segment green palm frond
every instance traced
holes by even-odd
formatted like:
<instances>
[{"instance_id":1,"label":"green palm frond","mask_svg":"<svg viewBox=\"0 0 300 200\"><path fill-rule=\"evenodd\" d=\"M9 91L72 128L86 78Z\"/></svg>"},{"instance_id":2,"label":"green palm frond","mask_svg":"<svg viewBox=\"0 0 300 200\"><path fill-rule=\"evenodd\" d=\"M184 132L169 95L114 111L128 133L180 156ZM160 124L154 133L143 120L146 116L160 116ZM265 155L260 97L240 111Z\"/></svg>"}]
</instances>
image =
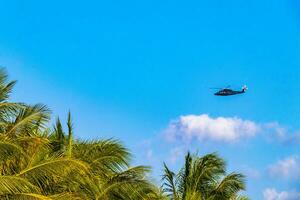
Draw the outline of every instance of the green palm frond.
<instances>
[{"instance_id":1,"label":"green palm frond","mask_svg":"<svg viewBox=\"0 0 300 200\"><path fill-rule=\"evenodd\" d=\"M169 198L165 194L161 187L157 187L156 185L152 185L152 191L149 193L147 195L148 198L145 199L149 200L168 200Z\"/></svg>"},{"instance_id":2,"label":"green palm frond","mask_svg":"<svg viewBox=\"0 0 300 200\"><path fill-rule=\"evenodd\" d=\"M183 169L179 172L177 179L179 182L179 191L182 195L182 199L185 199L186 194L188 189L190 185L190 181L191 177L190 176L192 168L192 158L190 152L188 152L185 158L185 165Z\"/></svg>"},{"instance_id":3,"label":"green palm frond","mask_svg":"<svg viewBox=\"0 0 300 200\"><path fill-rule=\"evenodd\" d=\"M32 193L17 193L15 194L9 195L5 195L3 198L7 200L52 200L54 199L40 194Z\"/></svg>"},{"instance_id":4,"label":"green palm frond","mask_svg":"<svg viewBox=\"0 0 300 200\"><path fill-rule=\"evenodd\" d=\"M92 169L97 173L106 172L108 173L108 170L114 172L118 172L124 169L129 166L130 153L120 142L116 140L109 139L107 140L90 141L82 142L78 142L74 145L73 150L73 156L76 158L81 159L86 162L90 164Z\"/></svg>"},{"instance_id":5,"label":"green palm frond","mask_svg":"<svg viewBox=\"0 0 300 200\"><path fill-rule=\"evenodd\" d=\"M210 200L229 200L237 199L239 192L245 190L245 183L243 174L233 173L226 175L226 164L224 160L215 153L205 155L201 157L195 156L192 157L189 152L186 157L184 166L177 175L168 169L167 165L164 165L164 182L162 186L164 190L168 195L171 199L190 200L201 200L205 199Z\"/></svg>"},{"instance_id":6,"label":"green palm frond","mask_svg":"<svg viewBox=\"0 0 300 200\"><path fill-rule=\"evenodd\" d=\"M5 69L3 68L1 68L0 71L0 102L6 101L9 97L15 84L16 84L16 81L12 81L8 82L8 75Z\"/></svg>"},{"instance_id":7,"label":"green palm frond","mask_svg":"<svg viewBox=\"0 0 300 200\"><path fill-rule=\"evenodd\" d=\"M20 177L12 176L0 176L0 196L2 195L15 194L20 193L24 193L39 192L39 188L35 186L31 183L25 179Z\"/></svg>"},{"instance_id":8,"label":"green palm frond","mask_svg":"<svg viewBox=\"0 0 300 200\"><path fill-rule=\"evenodd\" d=\"M10 123L9 122L6 130L6 134L9 135L13 135L22 134L31 135L32 132L29 131L35 130L38 127L44 127L45 123L50 119L50 112L48 108L44 105L40 104L37 104L33 106L28 106L20 110L18 114L14 120Z\"/></svg>"},{"instance_id":9,"label":"green palm frond","mask_svg":"<svg viewBox=\"0 0 300 200\"><path fill-rule=\"evenodd\" d=\"M179 195L177 189L176 181L176 177L175 173L170 170L164 162L164 173L163 178L162 178L164 182L163 183L163 192L167 193L167 196L171 197L174 200L175 200L179 199Z\"/></svg>"},{"instance_id":10,"label":"green palm frond","mask_svg":"<svg viewBox=\"0 0 300 200\"><path fill-rule=\"evenodd\" d=\"M136 187L139 186L143 186L148 185L148 183L145 177L146 175L150 170L150 168L146 166L137 166L128 169L122 172L118 173L109 179L102 191L98 196L99 199L103 198L103 197L109 193L114 193L117 189L117 191L124 190L128 192L129 190L129 194L135 193L139 194L139 188Z\"/></svg>"},{"instance_id":11,"label":"green palm frond","mask_svg":"<svg viewBox=\"0 0 300 200\"><path fill-rule=\"evenodd\" d=\"M0 87L0 102L4 102L5 101L9 98L13 88L15 86L16 82L17 81L13 81L9 82L9 83L5 85Z\"/></svg>"},{"instance_id":12,"label":"green palm frond","mask_svg":"<svg viewBox=\"0 0 300 200\"><path fill-rule=\"evenodd\" d=\"M250 198L244 195L238 195L235 197L233 197L229 200L250 200Z\"/></svg>"},{"instance_id":13,"label":"green palm frond","mask_svg":"<svg viewBox=\"0 0 300 200\"><path fill-rule=\"evenodd\" d=\"M16 103L4 101L2 102L0 102L0 113L2 124L5 123L5 120L9 120L10 119L17 114L19 110L25 108L26 106L25 104L21 103Z\"/></svg>"},{"instance_id":14,"label":"green palm frond","mask_svg":"<svg viewBox=\"0 0 300 200\"><path fill-rule=\"evenodd\" d=\"M61 157L62 158L50 158L38 164L31 166L28 167L20 172L20 173L16 175L20 177L24 177L27 179L31 182L41 187L49 181L54 179L67 177L66 176L72 172L83 175L88 172L88 167L84 162L77 160L69 158L65 158Z\"/></svg>"},{"instance_id":15,"label":"green palm frond","mask_svg":"<svg viewBox=\"0 0 300 200\"><path fill-rule=\"evenodd\" d=\"M135 200L139 199L144 200L155 200L162 199L163 196L160 196L160 194L158 194L153 185L152 185L148 182L144 180L143 182L139 181L139 183L127 183L123 184L111 191L109 197L111 198L113 195L114 197L118 196L118 199L131 200Z\"/></svg>"},{"instance_id":16,"label":"green palm frond","mask_svg":"<svg viewBox=\"0 0 300 200\"><path fill-rule=\"evenodd\" d=\"M213 190L211 195L214 196L214 199L228 199L233 196L236 196L238 192L245 189L244 176L241 174L235 173L231 173L223 178L218 185L215 190Z\"/></svg>"},{"instance_id":17,"label":"green palm frond","mask_svg":"<svg viewBox=\"0 0 300 200\"><path fill-rule=\"evenodd\" d=\"M200 192L204 197L208 192L208 191L212 190L213 185L215 180L218 180L225 172L225 161L221 158L215 153L211 153L213 154L209 154L202 156L204 157L195 158L195 159L191 167L191 173L189 181L190 186L190 190L195 191L200 191Z\"/></svg>"},{"instance_id":18,"label":"green palm frond","mask_svg":"<svg viewBox=\"0 0 300 200\"><path fill-rule=\"evenodd\" d=\"M63 130L61 122L59 118L59 116L56 121L56 123L54 127L54 132L51 144L52 144L53 151L56 152L63 153L65 150L65 134Z\"/></svg>"},{"instance_id":19,"label":"green palm frond","mask_svg":"<svg viewBox=\"0 0 300 200\"><path fill-rule=\"evenodd\" d=\"M73 143L72 145L73 139L73 126L71 117L71 113L69 111L68 116L67 122L68 130L68 139L67 143L68 141L67 148L67 154L70 158L72 155L72 149Z\"/></svg>"},{"instance_id":20,"label":"green palm frond","mask_svg":"<svg viewBox=\"0 0 300 200\"><path fill-rule=\"evenodd\" d=\"M31 155L29 156L23 157L24 162L22 162L27 164L24 168L34 165L41 162L49 157L50 142L46 137L41 135L36 135L38 136L20 136L16 139L15 140L22 149L25 154L26 152L26 155Z\"/></svg>"},{"instance_id":21,"label":"green palm frond","mask_svg":"<svg viewBox=\"0 0 300 200\"><path fill-rule=\"evenodd\" d=\"M0 141L0 163L3 162L4 162L8 159L22 156L23 157L27 157L22 148L11 141L9 140Z\"/></svg>"},{"instance_id":22,"label":"green palm frond","mask_svg":"<svg viewBox=\"0 0 300 200\"><path fill-rule=\"evenodd\" d=\"M110 182L112 183L120 181L128 181L126 180L133 181L138 181L144 179L145 179L147 172L148 174L151 170L150 167L146 166L135 166L137 167L133 167L129 168L126 170L116 174L115 176L111 178Z\"/></svg>"},{"instance_id":23,"label":"green palm frond","mask_svg":"<svg viewBox=\"0 0 300 200\"><path fill-rule=\"evenodd\" d=\"M8 76L5 69L1 68L0 71L0 131L3 132L4 130L3 124L4 126L5 124L5 119L9 119L16 114L19 109L23 108L24 104L18 103L9 102L8 100L16 83L16 81L12 81L8 82Z\"/></svg>"},{"instance_id":24,"label":"green palm frond","mask_svg":"<svg viewBox=\"0 0 300 200\"><path fill-rule=\"evenodd\" d=\"M86 200L82 198L75 194L67 192L65 192L63 193L57 194L49 196L52 200Z\"/></svg>"}]
</instances>

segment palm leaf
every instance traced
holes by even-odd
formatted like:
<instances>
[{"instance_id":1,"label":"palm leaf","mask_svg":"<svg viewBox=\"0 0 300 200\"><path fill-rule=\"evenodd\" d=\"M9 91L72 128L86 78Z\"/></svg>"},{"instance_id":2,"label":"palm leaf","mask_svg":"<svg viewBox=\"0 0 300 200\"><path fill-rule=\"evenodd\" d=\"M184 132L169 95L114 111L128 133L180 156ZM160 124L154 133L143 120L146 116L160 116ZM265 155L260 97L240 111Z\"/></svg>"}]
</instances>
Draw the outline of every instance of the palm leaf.
<instances>
[{"instance_id":1,"label":"palm leaf","mask_svg":"<svg viewBox=\"0 0 300 200\"><path fill-rule=\"evenodd\" d=\"M145 178L145 173L148 173L150 170L150 168L145 166L136 166L138 167L133 167L126 170L111 177L109 181L104 189L98 196L99 200L100 199L108 193L113 191L117 189L118 190L124 190L132 192L137 192L136 185L141 185L139 186L146 184L147 186L147 182Z\"/></svg>"},{"instance_id":2,"label":"palm leaf","mask_svg":"<svg viewBox=\"0 0 300 200\"><path fill-rule=\"evenodd\" d=\"M32 193L15 193L17 194L8 195L7 194L4 198L8 200L54 200L51 198L40 194Z\"/></svg>"},{"instance_id":3,"label":"palm leaf","mask_svg":"<svg viewBox=\"0 0 300 200\"><path fill-rule=\"evenodd\" d=\"M68 139L67 150L67 154L70 158L72 155L72 149L73 133L73 128L71 116L71 114L69 111L68 116L67 122L68 130Z\"/></svg>"},{"instance_id":4,"label":"palm leaf","mask_svg":"<svg viewBox=\"0 0 300 200\"><path fill-rule=\"evenodd\" d=\"M109 173L108 171L114 172L118 172L124 169L129 166L130 154L128 150L121 145L119 141L110 139L106 140L90 141L80 142L76 143L73 149L73 156L76 158L81 159L86 162L90 164L94 172L99 173Z\"/></svg>"},{"instance_id":5,"label":"palm leaf","mask_svg":"<svg viewBox=\"0 0 300 200\"><path fill-rule=\"evenodd\" d=\"M21 193L34 192L38 192L39 190L38 188L29 182L25 179L20 177L12 176L0 176L0 195L14 194Z\"/></svg>"},{"instance_id":6,"label":"palm leaf","mask_svg":"<svg viewBox=\"0 0 300 200\"><path fill-rule=\"evenodd\" d=\"M84 163L81 161L69 158L65 158L61 157L63 158L50 158L40 163L33 166L29 166L29 167L21 171L17 176L22 177L24 177L29 180L33 183L42 187L44 185L50 180L59 178L63 178L67 176L70 172L75 172L79 174L85 174L88 170L88 166Z\"/></svg>"},{"instance_id":7,"label":"palm leaf","mask_svg":"<svg viewBox=\"0 0 300 200\"><path fill-rule=\"evenodd\" d=\"M30 130L32 130L35 128L39 127L43 127L45 124L50 118L50 112L48 108L44 105L40 104L37 104L33 106L28 106L20 110L20 111L14 120L14 121L9 124L6 130L6 134L9 135L15 134L13 135L20 134L25 133L30 134Z\"/></svg>"},{"instance_id":8,"label":"palm leaf","mask_svg":"<svg viewBox=\"0 0 300 200\"><path fill-rule=\"evenodd\" d=\"M13 88L16 83L16 81L14 81L8 82L8 75L5 69L3 68L1 68L0 71L0 102L2 102L8 99L11 93Z\"/></svg>"},{"instance_id":9,"label":"palm leaf","mask_svg":"<svg viewBox=\"0 0 300 200\"><path fill-rule=\"evenodd\" d=\"M8 140L4 140L6 141L0 141L0 162L3 162L7 160L8 159L18 156L18 157L22 156L27 157L25 153L23 151L21 147Z\"/></svg>"},{"instance_id":10,"label":"palm leaf","mask_svg":"<svg viewBox=\"0 0 300 200\"><path fill-rule=\"evenodd\" d=\"M164 180L163 187L163 192L166 192L168 196L175 200L179 199L179 195L177 189L177 187L175 181L175 173L170 170L164 162L164 169L163 182Z\"/></svg>"},{"instance_id":11,"label":"palm leaf","mask_svg":"<svg viewBox=\"0 0 300 200\"><path fill-rule=\"evenodd\" d=\"M227 198L227 199L233 196L236 196L238 192L245 189L244 176L241 174L235 173L231 173L223 178L220 182L216 189L212 191L212 197L213 195L215 199Z\"/></svg>"},{"instance_id":12,"label":"palm leaf","mask_svg":"<svg viewBox=\"0 0 300 200\"><path fill-rule=\"evenodd\" d=\"M56 123L54 129L54 139L52 141L53 151L55 152L59 152L61 153L65 151L65 134L63 130L62 125L59 118L57 118Z\"/></svg>"}]
</instances>

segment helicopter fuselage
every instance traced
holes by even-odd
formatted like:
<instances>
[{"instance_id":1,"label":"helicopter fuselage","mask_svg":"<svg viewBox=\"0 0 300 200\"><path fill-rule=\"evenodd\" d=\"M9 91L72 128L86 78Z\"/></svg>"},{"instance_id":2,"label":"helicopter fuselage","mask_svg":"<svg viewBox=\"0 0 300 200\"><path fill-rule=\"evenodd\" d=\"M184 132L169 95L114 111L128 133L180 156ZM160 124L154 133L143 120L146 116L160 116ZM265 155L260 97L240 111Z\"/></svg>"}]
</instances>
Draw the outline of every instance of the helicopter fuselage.
<instances>
[{"instance_id":1,"label":"helicopter fuselage","mask_svg":"<svg viewBox=\"0 0 300 200\"><path fill-rule=\"evenodd\" d=\"M214 95L219 96L227 96L239 94L245 93L245 90L237 91L229 89L224 89L222 90L221 90L215 93Z\"/></svg>"}]
</instances>

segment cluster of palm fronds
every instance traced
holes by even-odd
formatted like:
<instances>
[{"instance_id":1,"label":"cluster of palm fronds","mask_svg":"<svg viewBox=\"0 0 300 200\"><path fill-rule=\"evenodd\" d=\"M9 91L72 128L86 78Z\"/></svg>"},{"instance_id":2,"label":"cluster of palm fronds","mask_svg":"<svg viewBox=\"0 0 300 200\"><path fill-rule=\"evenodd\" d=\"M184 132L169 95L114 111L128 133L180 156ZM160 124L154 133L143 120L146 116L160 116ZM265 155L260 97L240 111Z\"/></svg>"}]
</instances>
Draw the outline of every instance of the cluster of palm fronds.
<instances>
[{"instance_id":1,"label":"cluster of palm fronds","mask_svg":"<svg viewBox=\"0 0 300 200\"><path fill-rule=\"evenodd\" d=\"M50 119L50 110L45 106L40 104L34 105L28 105L21 103L12 103L8 101L15 82L8 82L7 75L1 68L0 75L0 199L44 200L55 199L112 200L148 200L171 199L177 200L232 199L236 198L239 191L244 189L244 179L240 174L232 174L225 176L223 180L219 180L225 173L225 165L222 159L214 155L209 155L199 158L192 159L188 153L185 166L177 176L165 166L164 178L165 182L161 188L153 185L147 176L150 168L146 166L130 166L130 160L131 154L118 140L97 140L91 141L75 140L73 137L72 120L69 112L67 123L67 131L65 132L59 118L53 128L48 128L47 124Z\"/></svg>"},{"instance_id":2,"label":"cluster of palm fronds","mask_svg":"<svg viewBox=\"0 0 300 200\"><path fill-rule=\"evenodd\" d=\"M225 165L226 167L224 160L214 153L212 154L208 154L202 157L192 156L188 153L185 158L185 163L183 168L176 174L169 169L166 165L164 165L163 190L171 200L245 200L249 199L245 196L239 196L239 192L245 189L244 176L238 173L234 173L226 174Z\"/></svg>"}]
</instances>

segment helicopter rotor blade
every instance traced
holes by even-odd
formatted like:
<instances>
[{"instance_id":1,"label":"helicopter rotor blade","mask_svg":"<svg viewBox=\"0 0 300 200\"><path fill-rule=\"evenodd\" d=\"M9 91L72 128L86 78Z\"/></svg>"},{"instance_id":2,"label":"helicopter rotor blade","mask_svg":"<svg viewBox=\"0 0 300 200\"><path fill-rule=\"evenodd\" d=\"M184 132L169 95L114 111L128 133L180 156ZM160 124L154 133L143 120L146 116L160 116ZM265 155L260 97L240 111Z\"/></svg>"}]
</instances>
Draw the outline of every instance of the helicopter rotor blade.
<instances>
[{"instance_id":1,"label":"helicopter rotor blade","mask_svg":"<svg viewBox=\"0 0 300 200\"><path fill-rule=\"evenodd\" d=\"M248 91L248 87L245 85L241 88L246 91L247 89Z\"/></svg>"}]
</instances>

